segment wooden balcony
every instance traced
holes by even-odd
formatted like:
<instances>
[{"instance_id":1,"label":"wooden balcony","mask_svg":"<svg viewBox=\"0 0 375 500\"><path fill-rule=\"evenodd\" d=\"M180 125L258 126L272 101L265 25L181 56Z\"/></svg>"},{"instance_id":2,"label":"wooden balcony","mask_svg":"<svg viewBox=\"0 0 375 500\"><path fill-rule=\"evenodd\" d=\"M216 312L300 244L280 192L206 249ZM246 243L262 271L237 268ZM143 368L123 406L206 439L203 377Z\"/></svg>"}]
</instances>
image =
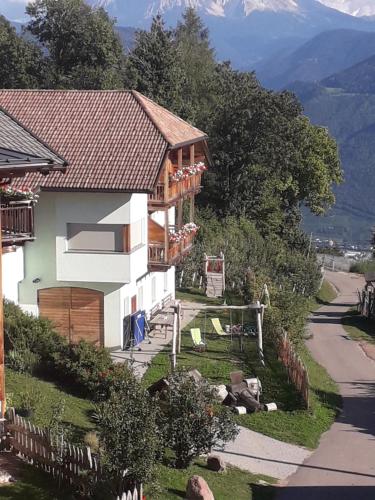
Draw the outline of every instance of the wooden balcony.
<instances>
[{"instance_id":1,"label":"wooden balcony","mask_svg":"<svg viewBox=\"0 0 375 500\"><path fill-rule=\"evenodd\" d=\"M179 263L189 252L193 246L194 234L187 235L184 239L177 243L173 243L169 241L169 234L176 230L176 226L169 226L168 231L168 238L165 237L165 228L149 218L149 234L148 257L148 264L151 271L161 271L166 270L170 267Z\"/></svg>"},{"instance_id":2,"label":"wooden balcony","mask_svg":"<svg viewBox=\"0 0 375 500\"><path fill-rule=\"evenodd\" d=\"M169 179L164 182L158 182L153 193L149 195L148 204L149 209L157 210L159 208L165 206L170 206L176 203L179 199L183 199L189 195L195 195L199 193L201 189L201 183L202 173L198 173L180 181L173 181Z\"/></svg>"},{"instance_id":3,"label":"wooden balcony","mask_svg":"<svg viewBox=\"0 0 375 500\"><path fill-rule=\"evenodd\" d=\"M1 215L2 245L4 247L12 245L21 245L26 241L34 240L34 208L32 203L28 202L14 202L13 204L5 205L1 205Z\"/></svg>"}]
</instances>

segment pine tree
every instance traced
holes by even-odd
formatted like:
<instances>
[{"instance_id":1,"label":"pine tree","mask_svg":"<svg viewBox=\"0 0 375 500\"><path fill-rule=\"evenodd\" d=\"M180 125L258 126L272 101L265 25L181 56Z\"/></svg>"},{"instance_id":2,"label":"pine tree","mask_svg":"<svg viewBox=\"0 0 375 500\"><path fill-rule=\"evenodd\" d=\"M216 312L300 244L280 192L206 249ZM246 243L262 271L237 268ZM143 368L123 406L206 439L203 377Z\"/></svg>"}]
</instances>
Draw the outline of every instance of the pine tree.
<instances>
[{"instance_id":1,"label":"pine tree","mask_svg":"<svg viewBox=\"0 0 375 500\"><path fill-rule=\"evenodd\" d=\"M165 29L163 20L160 16L156 16L153 20L150 31L142 30L137 32L134 49L130 54L127 61L126 82L127 86L134 88L168 109L173 111L179 114L182 107L182 83L183 75L178 60L178 55L174 40L173 31Z\"/></svg>"},{"instance_id":2,"label":"pine tree","mask_svg":"<svg viewBox=\"0 0 375 500\"><path fill-rule=\"evenodd\" d=\"M214 50L210 47L209 33L194 8L187 8L182 17L182 21L178 23L175 34L177 48L179 57L180 65L185 74L182 84L183 106L183 117L199 127L205 127L207 116L211 111L214 106L215 100L215 72L216 64Z\"/></svg>"}]
</instances>

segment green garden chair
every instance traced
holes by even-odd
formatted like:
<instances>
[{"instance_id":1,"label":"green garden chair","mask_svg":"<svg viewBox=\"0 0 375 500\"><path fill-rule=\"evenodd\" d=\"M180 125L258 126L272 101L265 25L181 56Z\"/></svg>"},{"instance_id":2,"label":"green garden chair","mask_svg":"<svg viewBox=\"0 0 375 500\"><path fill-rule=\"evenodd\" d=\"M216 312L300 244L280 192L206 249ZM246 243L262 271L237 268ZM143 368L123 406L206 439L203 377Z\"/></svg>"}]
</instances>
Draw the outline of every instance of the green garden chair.
<instances>
[{"instance_id":1,"label":"green garden chair","mask_svg":"<svg viewBox=\"0 0 375 500\"><path fill-rule=\"evenodd\" d=\"M206 346L205 342L202 339L200 328L192 328L190 329L191 337L193 342L193 346L194 350L196 350L200 352L205 350Z\"/></svg>"}]
</instances>

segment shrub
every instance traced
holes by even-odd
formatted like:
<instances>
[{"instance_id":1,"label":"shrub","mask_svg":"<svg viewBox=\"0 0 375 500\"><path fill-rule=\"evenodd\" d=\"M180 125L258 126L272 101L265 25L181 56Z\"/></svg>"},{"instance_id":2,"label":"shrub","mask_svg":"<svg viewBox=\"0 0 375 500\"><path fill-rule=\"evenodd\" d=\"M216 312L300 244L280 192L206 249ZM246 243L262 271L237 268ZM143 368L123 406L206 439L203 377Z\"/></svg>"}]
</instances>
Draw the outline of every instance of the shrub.
<instances>
[{"instance_id":1,"label":"shrub","mask_svg":"<svg viewBox=\"0 0 375 500\"><path fill-rule=\"evenodd\" d=\"M6 358L6 363L8 367L12 369L21 373L27 373L31 374L36 371L40 364L40 356L34 353L28 348L24 347L24 348L13 349L8 352Z\"/></svg>"},{"instance_id":2,"label":"shrub","mask_svg":"<svg viewBox=\"0 0 375 500\"><path fill-rule=\"evenodd\" d=\"M33 387L29 387L29 388L19 393L19 404L17 409L20 415L28 416L36 411L44 402L44 398L42 392L38 389Z\"/></svg>"},{"instance_id":3,"label":"shrub","mask_svg":"<svg viewBox=\"0 0 375 500\"><path fill-rule=\"evenodd\" d=\"M375 272L375 259L370 259L372 260L365 260L358 262L352 264L350 268L350 272L362 274L364 274L368 272Z\"/></svg>"},{"instance_id":4,"label":"shrub","mask_svg":"<svg viewBox=\"0 0 375 500\"><path fill-rule=\"evenodd\" d=\"M54 362L55 368L62 381L76 387L84 395L93 398L97 395L103 378L103 374L107 373L113 365L109 352L107 349L94 346L94 345L81 340L78 344L65 345L63 349L57 352L54 358Z\"/></svg>"},{"instance_id":5,"label":"shrub","mask_svg":"<svg viewBox=\"0 0 375 500\"><path fill-rule=\"evenodd\" d=\"M176 467L181 468L187 467L195 457L209 452L213 446L232 440L238 434L238 429L228 408L221 407L220 410L215 408L215 392L204 379L198 383L185 372L179 371L169 377L169 389L166 394L166 400L163 406L164 413L163 428L167 446L174 451L176 459Z\"/></svg>"},{"instance_id":6,"label":"shrub","mask_svg":"<svg viewBox=\"0 0 375 500\"><path fill-rule=\"evenodd\" d=\"M4 300L4 322L5 350L7 354L7 363L13 364L13 369L19 369L30 373L37 369L48 371L53 367L53 355L67 345L66 340L56 333L48 320L42 318L38 318L22 311L20 307L9 301ZM8 356L9 351L14 351L18 354L13 353ZM34 356L32 360L30 353Z\"/></svg>"},{"instance_id":7,"label":"shrub","mask_svg":"<svg viewBox=\"0 0 375 500\"><path fill-rule=\"evenodd\" d=\"M101 463L104 469L103 477L107 478L106 485L111 488L115 496L141 482L146 483L152 479L155 461L160 451L161 441L157 424L158 414L158 406L156 400L150 397L147 391L134 376L130 376L110 392L109 399L98 406L97 418L99 433Z\"/></svg>"}]
</instances>

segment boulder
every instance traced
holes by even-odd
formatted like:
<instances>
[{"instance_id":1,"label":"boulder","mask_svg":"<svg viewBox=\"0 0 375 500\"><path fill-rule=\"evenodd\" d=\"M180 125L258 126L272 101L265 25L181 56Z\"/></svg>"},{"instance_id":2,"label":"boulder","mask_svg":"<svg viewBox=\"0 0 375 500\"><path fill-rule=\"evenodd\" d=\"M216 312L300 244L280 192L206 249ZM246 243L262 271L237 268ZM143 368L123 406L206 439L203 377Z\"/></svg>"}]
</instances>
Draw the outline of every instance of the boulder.
<instances>
[{"instance_id":1,"label":"boulder","mask_svg":"<svg viewBox=\"0 0 375 500\"><path fill-rule=\"evenodd\" d=\"M216 472L225 472L226 470L226 465L224 461L220 456L216 455L209 455L207 458L207 465L208 469L209 469Z\"/></svg>"},{"instance_id":2,"label":"boulder","mask_svg":"<svg viewBox=\"0 0 375 500\"><path fill-rule=\"evenodd\" d=\"M213 494L204 478L198 475L194 475L188 480L186 492L186 500L215 500Z\"/></svg>"}]
</instances>

